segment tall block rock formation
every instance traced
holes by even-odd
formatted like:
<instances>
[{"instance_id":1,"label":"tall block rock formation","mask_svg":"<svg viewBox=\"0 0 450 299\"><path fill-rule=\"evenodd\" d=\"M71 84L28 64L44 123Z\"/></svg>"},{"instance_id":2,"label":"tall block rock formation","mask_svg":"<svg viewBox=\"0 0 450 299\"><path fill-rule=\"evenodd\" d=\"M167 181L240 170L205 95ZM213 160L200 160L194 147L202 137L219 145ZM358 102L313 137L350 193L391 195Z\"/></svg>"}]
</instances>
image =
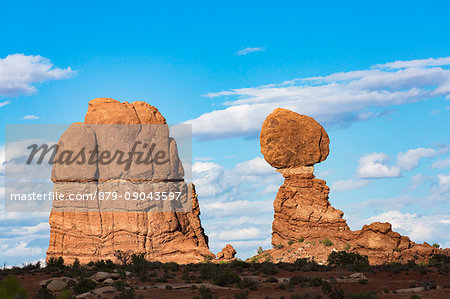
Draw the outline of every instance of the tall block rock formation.
<instances>
[{"instance_id":1,"label":"tall block rock formation","mask_svg":"<svg viewBox=\"0 0 450 299\"><path fill-rule=\"evenodd\" d=\"M112 148L119 149L126 153L131 150L129 143L138 141L142 144L156 139L157 147L168 154L168 163L157 167L153 164L133 165L126 170L116 165L100 163L100 156L96 163L79 165L54 164L52 171L55 192L64 193L96 194L113 191L123 196L127 192L134 192L148 194L152 191L164 191L157 188L172 191L180 191L182 195L181 208L175 206L174 202L116 200L113 205L106 201L94 200L82 202L54 202L49 221L51 229L50 242L46 259L61 257L69 263L77 259L82 263L104 259L115 260L115 251L144 254L148 260L166 262L188 263L203 261L205 256L214 256L209 250L208 241L200 222L200 210L195 187L184 182L184 170L178 155L176 142L170 137L166 121L156 108L144 102L123 103L107 98L99 98L90 101L84 124L73 124L63 135L59 141L56 159L68 148L82 148L99 154L102 150ZM115 124L131 125L118 127L104 126ZM117 135L112 130L120 130Z\"/></svg>"},{"instance_id":2,"label":"tall block rock formation","mask_svg":"<svg viewBox=\"0 0 450 299\"><path fill-rule=\"evenodd\" d=\"M369 256L369 261L374 264L379 264L391 261L407 260L414 257L424 261L439 250L427 244L416 244L408 238L392 231L391 224L377 222L364 226L360 231L351 231L343 217L344 213L332 207L329 201L329 188L324 180L314 178L314 164L324 161L329 153L329 138L323 127L312 118L307 116L298 114L289 110L277 108L266 119L263 124L260 137L261 151L266 161L285 177L284 184L280 187L274 203L274 215L272 239L273 249L266 251L265 255L270 254L275 261L293 262L298 258L311 257L320 262L325 262L332 250L351 250Z\"/></svg>"}]
</instances>

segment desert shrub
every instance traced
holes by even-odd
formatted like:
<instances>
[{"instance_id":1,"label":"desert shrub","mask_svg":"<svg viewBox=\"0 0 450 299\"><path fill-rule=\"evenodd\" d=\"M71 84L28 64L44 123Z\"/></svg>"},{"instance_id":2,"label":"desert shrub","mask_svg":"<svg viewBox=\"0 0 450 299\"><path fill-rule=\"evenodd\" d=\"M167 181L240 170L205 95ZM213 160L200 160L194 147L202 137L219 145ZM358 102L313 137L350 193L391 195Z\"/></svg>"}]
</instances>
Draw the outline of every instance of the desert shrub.
<instances>
[{"instance_id":1,"label":"desert shrub","mask_svg":"<svg viewBox=\"0 0 450 299\"><path fill-rule=\"evenodd\" d=\"M25 289L21 287L17 280L14 276L10 275L9 275L3 279L0 283L0 298L5 299L24 299L27 297Z\"/></svg>"},{"instance_id":2,"label":"desert shrub","mask_svg":"<svg viewBox=\"0 0 450 299\"><path fill-rule=\"evenodd\" d=\"M300 237L300 239L298 241L301 243L303 243L305 239L304 237Z\"/></svg>"},{"instance_id":3,"label":"desert shrub","mask_svg":"<svg viewBox=\"0 0 450 299\"><path fill-rule=\"evenodd\" d=\"M121 262L122 266L127 265L131 257L130 256L127 252L119 251L121 250L116 250L115 252L114 250L114 255L118 261L119 260Z\"/></svg>"},{"instance_id":4,"label":"desert shrub","mask_svg":"<svg viewBox=\"0 0 450 299\"><path fill-rule=\"evenodd\" d=\"M343 249L345 251L346 251L350 250L351 246L351 245L347 243L347 245L346 243Z\"/></svg>"},{"instance_id":5,"label":"desert shrub","mask_svg":"<svg viewBox=\"0 0 450 299\"><path fill-rule=\"evenodd\" d=\"M123 281L121 280L118 280L114 281L114 282L112 286L114 287L119 291L120 291L124 290L127 284Z\"/></svg>"},{"instance_id":6,"label":"desert shrub","mask_svg":"<svg viewBox=\"0 0 450 299\"><path fill-rule=\"evenodd\" d=\"M221 265L212 264L204 264L200 269L200 278L205 279L211 279L213 284L224 286L235 283L240 282L240 277L229 268L225 266Z\"/></svg>"},{"instance_id":7,"label":"desert shrub","mask_svg":"<svg viewBox=\"0 0 450 299\"><path fill-rule=\"evenodd\" d=\"M328 294L332 292L332 287L330 283L328 281L322 280L321 285L321 289L324 294Z\"/></svg>"},{"instance_id":8,"label":"desert shrub","mask_svg":"<svg viewBox=\"0 0 450 299\"><path fill-rule=\"evenodd\" d=\"M230 267L235 268L233 269L238 269L240 272L243 269L251 268L252 266L252 264L241 260L237 260L235 261L231 261L233 262L229 263Z\"/></svg>"},{"instance_id":9,"label":"desert shrub","mask_svg":"<svg viewBox=\"0 0 450 299\"><path fill-rule=\"evenodd\" d=\"M213 299L218 297L213 295L209 288L203 286L199 288L199 290L201 297L195 297L193 298L209 299Z\"/></svg>"},{"instance_id":10,"label":"desert shrub","mask_svg":"<svg viewBox=\"0 0 450 299\"><path fill-rule=\"evenodd\" d=\"M410 299L420 299L422 298L418 295L414 294L410 296Z\"/></svg>"},{"instance_id":11,"label":"desert shrub","mask_svg":"<svg viewBox=\"0 0 450 299\"><path fill-rule=\"evenodd\" d=\"M366 279L359 279L358 282L363 285L364 285L368 284L368 280Z\"/></svg>"},{"instance_id":12,"label":"desert shrub","mask_svg":"<svg viewBox=\"0 0 450 299\"><path fill-rule=\"evenodd\" d=\"M289 285L297 285L301 283L308 282L310 281L310 279L309 277L301 276L294 276L289 279Z\"/></svg>"},{"instance_id":13,"label":"desert shrub","mask_svg":"<svg viewBox=\"0 0 450 299\"><path fill-rule=\"evenodd\" d=\"M352 293L348 294L344 297L347 299L377 299L378 297L376 293L372 291L362 291L364 292Z\"/></svg>"},{"instance_id":14,"label":"desert shrub","mask_svg":"<svg viewBox=\"0 0 450 299\"><path fill-rule=\"evenodd\" d=\"M124 289L120 292L118 296L114 297L116 298L121 299L135 299L136 297L135 291L134 288L131 287L131 288Z\"/></svg>"},{"instance_id":15,"label":"desert shrub","mask_svg":"<svg viewBox=\"0 0 450 299\"><path fill-rule=\"evenodd\" d=\"M142 252L141 254L132 254L130 260L130 265L129 265L132 272L139 273L145 273L147 269L147 259L146 261L145 256Z\"/></svg>"},{"instance_id":16,"label":"desert shrub","mask_svg":"<svg viewBox=\"0 0 450 299\"><path fill-rule=\"evenodd\" d=\"M310 286L315 287L321 286L322 282L322 279L319 277L314 277L310 279Z\"/></svg>"},{"instance_id":17,"label":"desert shrub","mask_svg":"<svg viewBox=\"0 0 450 299\"><path fill-rule=\"evenodd\" d=\"M212 261L214 257L212 255L208 255L204 257L204 262L207 263L211 262Z\"/></svg>"},{"instance_id":18,"label":"desert shrub","mask_svg":"<svg viewBox=\"0 0 450 299\"><path fill-rule=\"evenodd\" d=\"M56 258L51 257L47 262L47 263L46 267L49 268L61 269L64 268L64 259L62 257Z\"/></svg>"},{"instance_id":19,"label":"desert shrub","mask_svg":"<svg viewBox=\"0 0 450 299\"><path fill-rule=\"evenodd\" d=\"M440 248L440 245L436 243L435 242L432 246L436 248Z\"/></svg>"},{"instance_id":20,"label":"desert shrub","mask_svg":"<svg viewBox=\"0 0 450 299\"><path fill-rule=\"evenodd\" d=\"M289 240L288 243L289 246L293 245L294 241L293 240Z\"/></svg>"},{"instance_id":21,"label":"desert shrub","mask_svg":"<svg viewBox=\"0 0 450 299\"><path fill-rule=\"evenodd\" d=\"M326 246L328 246L328 247L333 245L333 243L329 238L325 238L327 239L320 240L320 244L321 243Z\"/></svg>"},{"instance_id":22,"label":"desert shrub","mask_svg":"<svg viewBox=\"0 0 450 299\"><path fill-rule=\"evenodd\" d=\"M450 255L440 254L435 254L429 259L428 264L428 265L432 266L436 266L444 264L449 264L450 262Z\"/></svg>"},{"instance_id":23,"label":"desert shrub","mask_svg":"<svg viewBox=\"0 0 450 299\"><path fill-rule=\"evenodd\" d=\"M91 291L91 290L95 289L96 285L96 283L90 279L85 277L80 277L75 284L73 288L76 294L80 294Z\"/></svg>"},{"instance_id":24,"label":"desert shrub","mask_svg":"<svg viewBox=\"0 0 450 299\"><path fill-rule=\"evenodd\" d=\"M255 269L259 271L261 273L265 275L273 275L277 273L278 273L278 271L272 263L265 262L260 264L255 265Z\"/></svg>"},{"instance_id":25,"label":"desert shrub","mask_svg":"<svg viewBox=\"0 0 450 299\"><path fill-rule=\"evenodd\" d=\"M257 254L262 254L264 250L263 249L260 245L257 250Z\"/></svg>"},{"instance_id":26,"label":"desert shrub","mask_svg":"<svg viewBox=\"0 0 450 299\"><path fill-rule=\"evenodd\" d=\"M241 289L245 289L247 288L253 291L255 291L258 289L258 285L257 281L250 279L246 277L240 281L238 285Z\"/></svg>"},{"instance_id":27,"label":"desert shrub","mask_svg":"<svg viewBox=\"0 0 450 299\"><path fill-rule=\"evenodd\" d=\"M329 294L329 298L332 299L344 299L345 297L345 292L341 289L338 290L337 288L333 288L332 292Z\"/></svg>"},{"instance_id":28,"label":"desert shrub","mask_svg":"<svg viewBox=\"0 0 450 299\"><path fill-rule=\"evenodd\" d=\"M106 272L112 272L116 267L116 266L110 259L106 260L102 260L104 259L94 262L94 266L99 270Z\"/></svg>"},{"instance_id":29,"label":"desert shrub","mask_svg":"<svg viewBox=\"0 0 450 299\"><path fill-rule=\"evenodd\" d=\"M41 268L41 263L42 262L38 261L34 264L30 263L23 265L22 270L28 271L37 270Z\"/></svg>"},{"instance_id":30,"label":"desert shrub","mask_svg":"<svg viewBox=\"0 0 450 299\"><path fill-rule=\"evenodd\" d=\"M247 292L243 293L245 292L240 292L234 295L234 297L236 299L246 299L248 298L248 294Z\"/></svg>"},{"instance_id":31,"label":"desert shrub","mask_svg":"<svg viewBox=\"0 0 450 299\"><path fill-rule=\"evenodd\" d=\"M331 266L346 266L350 265L352 266L356 265L367 266L369 265L368 258L368 257L355 252L337 251L333 251L328 257L328 264Z\"/></svg>"},{"instance_id":32,"label":"desert shrub","mask_svg":"<svg viewBox=\"0 0 450 299\"><path fill-rule=\"evenodd\" d=\"M273 276L269 276L268 278L263 281L265 282L274 283L278 283L278 279L277 278Z\"/></svg>"},{"instance_id":33,"label":"desert shrub","mask_svg":"<svg viewBox=\"0 0 450 299\"><path fill-rule=\"evenodd\" d=\"M54 299L56 298L47 288L43 287L42 288L41 287L36 295L35 295L34 299Z\"/></svg>"}]
</instances>

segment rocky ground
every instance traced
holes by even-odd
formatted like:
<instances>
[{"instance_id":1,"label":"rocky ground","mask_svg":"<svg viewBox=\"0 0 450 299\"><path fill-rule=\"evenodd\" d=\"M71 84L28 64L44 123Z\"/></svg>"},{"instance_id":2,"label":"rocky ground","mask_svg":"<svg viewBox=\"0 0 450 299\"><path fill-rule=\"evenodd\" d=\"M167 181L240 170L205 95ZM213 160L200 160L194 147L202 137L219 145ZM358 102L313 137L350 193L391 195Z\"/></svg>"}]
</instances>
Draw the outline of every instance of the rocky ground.
<instances>
[{"instance_id":1,"label":"rocky ground","mask_svg":"<svg viewBox=\"0 0 450 299\"><path fill-rule=\"evenodd\" d=\"M180 265L173 263L148 262L142 256L134 255L118 263L103 261L82 265L77 264L66 266L62 260L51 260L47 266L29 265L21 268L5 269L0 272L0 298L9 298L448 298L450 294L450 257L441 255L431 260L427 265L417 264L413 261L403 264L392 263L380 266L368 266L364 260L352 259L352 255L340 256L332 262L337 266L324 266L301 258L294 263L251 262L237 261L216 263L209 261L197 264ZM21 290L28 295L20 297Z\"/></svg>"}]
</instances>

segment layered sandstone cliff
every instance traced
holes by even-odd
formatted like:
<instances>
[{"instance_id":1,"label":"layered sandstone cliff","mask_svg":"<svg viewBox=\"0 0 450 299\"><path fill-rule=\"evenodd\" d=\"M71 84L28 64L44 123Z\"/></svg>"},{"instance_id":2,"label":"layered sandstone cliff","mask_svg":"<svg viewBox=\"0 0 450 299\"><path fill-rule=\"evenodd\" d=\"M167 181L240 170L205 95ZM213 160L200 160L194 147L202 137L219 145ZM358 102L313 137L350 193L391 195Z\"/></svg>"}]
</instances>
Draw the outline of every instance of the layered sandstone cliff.
<instances>
[{"instance_id":1,"label":"layered sandstone cliff","mask_svg":"<svg viewBox=\"0 0 450 299\"><path fill-rule=\"evenodd\" d=\"M324 263L332 250L345 250L356 251L369 257L369 261L373 264L379 264L391 261L406 261L414 257L420 261L425 261L433 254L440 251L427 244L416 244L408 238L392 231L391 224L377 222L364 226L360 231L351 231L343 217L343 212L332 207L328 196L330 190L325 181L314 177L314 164L322 162L327 158L329 151L329 138L322 126L310 117L298 114L289 110L277 108L266 119L262 127L260 138L261 150L266 161L285 177L284 184L280 187L274 203L274 215L272 239L273 249L266 251L263 255L268 256L275 261L293 262L298 258L310 257Z\"/></svg>"},{"instance_id":2,"label":"layered sandstone cliff","mask_svg":"<svg viewBox=\"0 0 450 299\"><path fill-rule=\"evenodd\" d=\"M47 253L47 259L62 256L66 262L70 263L77 259L82 263L104 259L115 260L115 251L144 254L148 260L167 262L187 263L203 261L206 256L214 256L209 250L207 237L200 223L200 210L195 187L184 182L184 170L178 155L176 141L169 137L169 130L165 119L156 108L144 102L123 103L107 98L99 98L91 101L83 124L73 124L63 135L58 143L59 147L56 158L63 153L65 149L82 148L99 154L103 150L112 148L128 153L131 149L131 145L137 141L141 144L153 142L163 152L168 154L167 163L160 165L153 163L144 165L132 164L130 168L124 170L123 165L101 163L101 158L95 163L78 165L74 163L70 165L53 164L52 175L55 191L65 194L103 194L114 191L122 197L114 201L99 200L54 202L49 221L51 229L50 243ZM124 194L147 194L162 190L179 191L182 195L180 201L133 201L124 199ZM104 125L124 124L130 126L105 126Z\"/></svg>"}]
</instances>

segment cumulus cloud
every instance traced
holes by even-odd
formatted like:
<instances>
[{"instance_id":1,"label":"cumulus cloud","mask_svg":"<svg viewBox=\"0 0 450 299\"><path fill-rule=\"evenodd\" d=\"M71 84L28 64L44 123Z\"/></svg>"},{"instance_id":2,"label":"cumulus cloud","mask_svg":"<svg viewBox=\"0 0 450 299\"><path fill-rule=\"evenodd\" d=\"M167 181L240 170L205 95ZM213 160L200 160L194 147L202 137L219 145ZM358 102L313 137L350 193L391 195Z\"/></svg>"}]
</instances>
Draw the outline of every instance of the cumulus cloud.
<instances>
[{"instance_id":1,"label":"cumulus cloud","mask_svg":"<svg viewBox=\"0 0 450 299\"><path fill-rule=\"evenodd\" d=\"M261 86L234 89L211 93L205 96L213 98L227 99L223 102L224 108L205 113L194 119L187 121L193 125L193 134L201 139L206 140L244 136L245 137L257 137L265 117L277 107L287 108L297 112L315 117L318 121L326 126L345 126L352 123L382 116L389 107L425 100L436 97L447 97L450 93L450 70L442 67L450 65L450 57L445 58L416 60L397 62L380 65L364 70L336 73L325 76L295 79L278 84L272 84Z\"/></svg>"},{"instance_id":2,"label":"cumulus cloud","mask_svg":"<svg viewBox=\"0 0 450 299\"><path fill-rule=\"evenodd\" d=\"M35 120L39 119L39 117L34 115L27 115L22 118L25 120Z\"/></svg>"},{"instance_id":3,"label":"cumulus cloud","mask_svg":"<svg viewBox=\"0 0 450 299\"><path fill-rule=\"evenodd\" d=\"M437 176L438 180L438 192L441 193L450 193L450 174L448 175L440 174Z\"/></svg>"},{"instance_id":4,"label":"cumulus cloud","mask_svg":"<svg viewBox=\"0 0 450 299\"><path fill-rule=\"evenodd\" d=\"M340 180L333 183L331 187L332 190L338 192L342 191L359 189L364 187L368 185L370 181L369 180L355 179L350 179L348 180Z\"/></svg>"},{"instance_id":5,"label":"cumulus cloud","mask_svg":"<svg viewBox=\"0 0 450 299\"><path fill-rule=\"evenodd\" d=\"M249 47L242 49L236 52L235 55L242 56L242 55L246 55L250 53L257 52L261 52L265 51L265 47Z\"/></svg>"},{"instance_id":6,"label":"cumulus cloud","mask_svg":"<svg viewBox=\"0 0 450 299\"><path fill-rule=\"evenodd\" d=\"M196 186L201 203L202 223L210 237L210 246L213 251L219 251L226 243L231 243L236 249L241 257L247 257L255 252L257 247L266 244L271 232L270 228L273 217L273 202L277 189L282 183L282 176L269 166L261 156L256 158L241 162L231 167L227 167L211 161L198 161L193 164L193 181ZM254 215L259 215L255 219Z\"/></svg>"},{"instance_id":7,"label":"cumulus cloud","mask_svg":"<svg viewBox=\"0 0 450 299\"><path fill-rule=\"evenodd\" d=\"M434 157L439 154L439 152L433 149L429 148L418 148L416 149L411 149L407 151L404 153L399 153L397 159L397 164L401 169L409 171L417 167L419 163L419 161L423 158L430 158Z\"/></svg>"},{"instance_id":8,"label":"cumulus cloud","mask_svg":"<svg viewBox=\"0 0 450 299\"><path fill-rule=\"evenodd\" d=\"M418 167L420 160L424 158L432 158L447 152L450 150L449 146L445 146L438 150L430 148L420 148L410 149L405 152L400 152L397 156L397 160L396 165L387 165L390 159L389 156L383 153L373 153L365 155L359 160L359 166L357 172L357 177L366 179L373 178L386 178L399 177L403 171L410 171ZM438 166L443 166L447 162L439 162L439 161L434 164L433 168L438 168Z\"/></svg>"},{"instance_id":9,"label":"cumulus cloud","mask_svg":"<svg viewBox=\"0 0 450 299\"><path fill-rule=\"evenodd\" d=\"M21 241L13 247L6 247L1 254L7 257L13 257L22 256L27 257L32 256L41 255L45 253L45 249L38 247L29 247L27 242Z\"/></svg>"},{"instance_id":10,"label":"cumulus cloud","mask_svg":"<svg viewBox=\"0 0 450 299\"><path fill-rule=\"evenodd\" d=\"M261 237L261 233L258 228L252 227L248 227L250 228L244 228L232 230L225 230L218 233L218 239L221 240L245 240L260 239Z\"/></svg>"},{"instance_id":11,"label":"cumulus cloud","mask_svg":"<svg viewBox=\"0 0 450 299\"><path fill-rule=\"evenodd\" d=\"M422 216L415 214L401 212L396 210L392 210L369 218L368 221L372 222L376 221L387 222L391 223L394 231L397 231L410 237L413 241L433 243L438 241L441 242L446 243L450 241L450 237L447 232L450 230L450 215L430 215Z\"/></svg>"},{"instance_id":12,"label":"cumulus cloud","mask_svg":"<svg viewBox=\"0 0 450 299\"><path fill-rule=\"evenodd\" d=\"M12 54L7 56L6 58L0 58L0 96L12 96L29 95L37 92L36 85L37 84L52 80L58 80L68 78L74 75L76 73L70 67L64 68L55 67L53 63L47 58L37 55ZM4 105L9 102L3 102Z\"/></svg>"},{"instance_id":13,"label":"cumulus cloud","mask_svg":"<svg viewBox=\"0 0 450 299\"><path fill-rule=\"evenodd\" d=\"M358 177L363 178L375 178L398 177L400 174L400 168L396 166L389 166L384 163L390 159L386 154L382 153L372 153L362 157L359 162L359 166L357 171Z\"/></svg>"},{"instance_id":14,"label":"cumulus cloud","mask_svg":"<svg viewBox=\"0 0 450 299\"><path fill-rule=\"evenodd\" d=\"M432 166L433 169L437 169L446 168L450 167L450 157L447 157L449 158L439 160L433 163Z\"/></svg>"}]
</instances>

